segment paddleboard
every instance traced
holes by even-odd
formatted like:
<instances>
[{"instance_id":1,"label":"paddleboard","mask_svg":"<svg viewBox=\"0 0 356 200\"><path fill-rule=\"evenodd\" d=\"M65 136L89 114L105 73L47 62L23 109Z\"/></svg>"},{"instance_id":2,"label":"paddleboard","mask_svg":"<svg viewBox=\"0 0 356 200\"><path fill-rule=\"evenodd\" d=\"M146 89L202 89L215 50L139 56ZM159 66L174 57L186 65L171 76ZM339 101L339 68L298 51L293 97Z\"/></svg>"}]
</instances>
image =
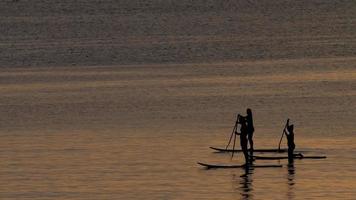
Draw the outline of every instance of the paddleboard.
<instances>
[{"instance_id":1,"label":"paddleboard","mask_svg":"<svg viewBox=\"0 0 356 200\"><path fill-rule=\"evenodd\" d=\"M207 169L218 168L246 168L246 166L247 165L222 165L212 164L208 164L199 162L196 164L198 164L207 168ZM282 165L248 165L247 167L252 168L269 168L282 167Z\"/></svg>"},{"instance_id":2,"label":"paddleboard","mask_svg":"<svg viewBox=\"0 0 356 200\"><path fill-rule=\"evenodd\" d=\"M267 156L253 156L254 159L261 160L273 160L288 159L288 156L269 156L271 157ZM304 157L298 156L294 156L294 159L324 159L327 157L325 156L302 156Z\"/></svg>"},{"instance_id":3,"label":"paddleboard","mask_svg":"<svg viewBox=\"0 0 356 200\"><path fill-rule=\"evenodd\" d=\"M288 149L282 148L284 149L280 149L276 148L277 149L254 149L254 152L271 152L280 153L284 153L288 151ZM226 149L214 147L209 147L212 149L219 152L242 152L242 150L240 149L236 149L234 150L230 149Z\"/></svg>"}]
</instances>

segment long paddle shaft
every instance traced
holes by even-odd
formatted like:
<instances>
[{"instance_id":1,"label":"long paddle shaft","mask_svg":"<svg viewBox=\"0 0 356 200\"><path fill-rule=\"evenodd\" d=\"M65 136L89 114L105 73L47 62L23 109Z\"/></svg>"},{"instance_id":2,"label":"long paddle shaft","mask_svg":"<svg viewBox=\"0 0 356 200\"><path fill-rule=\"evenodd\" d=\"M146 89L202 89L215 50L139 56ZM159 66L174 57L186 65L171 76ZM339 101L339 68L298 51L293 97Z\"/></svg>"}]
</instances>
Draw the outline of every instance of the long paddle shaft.
<instances>
[{"instance_id":1,"label":"long paddle shaft","mask_svg":"<svg viewBox=\"0 0 356 200\"><path fill-rule=\"evenodd\" d=\"M238 133L237 132L237 128L239 120L239 116L240 116L238 113L237 117L236 124L235 128L236 126L234 134L234 141L232 153L231 159L231 161L234 155L235 147L236 140L236 136Z\"/></svg>"},{"instance_id":2,"label":"long paddle shaft","mask_svg":"<svg viewBox=\"0 0 356 200\"><path fill-rule=\"evenodd\" d=\"M281 137L279 142L278 149L279 150L280 150L280 146L284 135L285 130L287 126L289 119L288 119L283 129Z\"/></svg>"},{"instance_id":3,"label":"long paddle shaft","mask_svg":"<svg viewBox=\"0 0 356 200\"><path fill-rule=\"evenodd\" d=\"M238 134L234 133L234 140L232 153L231 160L233 158L234 154L235 147L236 139L236 135Z\"/></svg>"},{"instance_id":4,"label":"long paddle shaft","mask_svg":"<svg viewBox=\"0 0 356 200\"><path fill-rule=\"evenodd\" d=\"M228 143L225 149L227 150L229 145L230 145L231 141L232 138L234 133L236 132L237 126L238 122L237 124L238 120L237 122L236 120L235 125L233 129Z\"/></svg>"},{"instance_id":5,"label":"long paddle shaft","mask_svg":"<svg viewBox=\"0 0 356 200\"><path fill-rule=\"evenodd\" d=\"M236 129L236 123L233 129L228 143L225 148L225 150L227 150L230 144L234 133Z\"/></svg>"}]
</instances>

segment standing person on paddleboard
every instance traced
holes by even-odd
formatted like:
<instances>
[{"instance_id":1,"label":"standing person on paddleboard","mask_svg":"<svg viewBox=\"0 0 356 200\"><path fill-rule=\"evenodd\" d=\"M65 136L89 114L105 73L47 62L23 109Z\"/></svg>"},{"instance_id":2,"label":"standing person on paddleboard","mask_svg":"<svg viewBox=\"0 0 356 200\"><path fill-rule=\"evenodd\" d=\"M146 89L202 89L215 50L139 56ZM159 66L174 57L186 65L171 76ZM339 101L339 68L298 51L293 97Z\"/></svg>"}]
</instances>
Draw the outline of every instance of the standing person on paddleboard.
<instances>
[{"instance_id":1,"label":"standing person on paddleboard","mask_svg":"<svg viewBox=\"0 0 356 200\"><path fill-rule=\"evenodd\" d=\"M252 110L249 108L247 108L247 117L246 115L247 129L248 141L250 146L250 150L251 158L253 155L254 146L253 143L253 138L254 128L253 123Z\"/></svg>"},{"instance_id":2,"label":"standing person on paddleboard","mask_svg":"<svg viewBox=\"0 0 356 200\"><path fill-rule=\"evenodd\" d=\"M288 159L289 163L293 163L294 153L295 146L294 139L294 125L289 125L289 120L288 118L286 126L287 132L284 128L284 134L286 135L288 148Z\"/></svg>"},{"instance_id":3,"label":"standing person on paddleboard","mask_svg":"<svg viewBox=\"0 0 356 200\"><path fill-rule=\"evenodd\" d=\"M236 129L234 133L240 135L240 145L244 155L245 159L245 165L248 165L249 163L249 158L247 146L248 142L247 137L248 131L246 118L240 115L238 115L238 122L241 126L240 131L240 133L237 133Z\"/></svg>"}]
</instances>

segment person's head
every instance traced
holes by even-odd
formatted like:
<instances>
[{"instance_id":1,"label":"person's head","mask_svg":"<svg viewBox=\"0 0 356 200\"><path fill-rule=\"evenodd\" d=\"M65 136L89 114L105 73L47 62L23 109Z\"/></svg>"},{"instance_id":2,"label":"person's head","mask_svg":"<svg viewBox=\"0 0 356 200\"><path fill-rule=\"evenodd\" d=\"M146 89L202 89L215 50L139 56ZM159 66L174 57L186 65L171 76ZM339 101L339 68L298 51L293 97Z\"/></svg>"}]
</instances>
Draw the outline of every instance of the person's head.
<instances>
[{"instance_id":1,"label":"person's head","mask_svg":"<svg viewBox=\"0 0 356 200\"><path fill-rule=\"evenodd\" d=\"M247 111L247 115L252 116L252 110L249 108L248 107L246 113Z\"/></svg>"}]
</instances>

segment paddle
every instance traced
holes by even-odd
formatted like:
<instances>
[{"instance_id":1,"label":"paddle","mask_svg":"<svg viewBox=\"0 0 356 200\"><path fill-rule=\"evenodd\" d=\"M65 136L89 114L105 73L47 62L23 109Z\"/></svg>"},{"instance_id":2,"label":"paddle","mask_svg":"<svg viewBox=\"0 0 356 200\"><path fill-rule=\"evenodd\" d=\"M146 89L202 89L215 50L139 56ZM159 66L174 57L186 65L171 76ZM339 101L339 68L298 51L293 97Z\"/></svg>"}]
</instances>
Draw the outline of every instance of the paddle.
<instances>
[{"instance_id":1,"label":"paddle","mask_svg":"<svg viewBox=\"0 0 356 200\"><path fill-rule=\"evenodd\" d=\"M285 131L286 128L289 123L289 119L287 119L287 121L283 129L281 137L279 142L278 149L279 151L280 149L281 144Z\"/></svg>"},{"instance_id":2,"label":"paddle","mask_svg":"<svg viewBox=\"0 0 356 200\"><path fill-rule=\"evenodd\" d=\"M227 150L229 145L230 145L231 141L232 138L234 133L236 132L238 121L238 116L237 119L235 123L235 125L233 129L228 143L225 149L226 150Z\"/></svg>"},{"instance_id":3,"label":"paddle","mask_svg":"<svg viewBox=\"0 0 356 200\"><path fill-rule=\"evenodd\" d=\"M240 115L239 114L237 115L236 128L234 134L234 141L232 154L231 159L233 158L234 154L236 139L236 135L240 134L237 132L237 127L239 120Z\"/></svg>"},{"instance_id":4,"label":"paddle","mask_svg":"<svg viewBox=\"0 0 356 200\"><path fill-rule=\"evenodd\" d=\"M234 139L233 148L231 159L231 161L234 155L235 145L236 141L236 137L237 133L235 131L234 135Z\"/></svg>"}]
</instances>

